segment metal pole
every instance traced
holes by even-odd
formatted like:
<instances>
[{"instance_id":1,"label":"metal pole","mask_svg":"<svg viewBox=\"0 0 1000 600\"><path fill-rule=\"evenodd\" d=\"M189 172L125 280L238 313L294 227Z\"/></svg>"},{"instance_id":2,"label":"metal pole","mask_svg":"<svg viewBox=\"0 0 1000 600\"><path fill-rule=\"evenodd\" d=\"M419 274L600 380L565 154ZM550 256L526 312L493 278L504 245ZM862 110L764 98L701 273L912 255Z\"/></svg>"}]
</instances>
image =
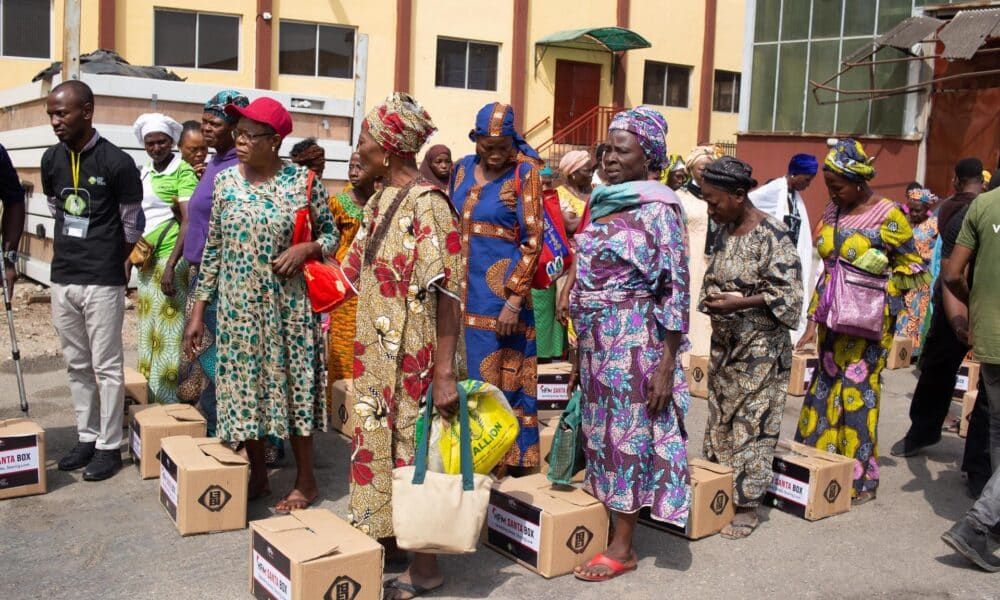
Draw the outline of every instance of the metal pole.
<instances>
[{"instance_id":1,"label":"metal pole","mask_svg":"<svg viewBox=\"0 0 1000 600\"><path fill-rule=\"evenodd\" d=\"M80 80L80 40L81 18L81 0L64 0L63 43L62 78L65 82L72 79Z\"/></svg>"},{"instance_id":2,"label":"metal pole","mask_svg":"<svg viewBox=\"0 0 1000 600\"><path fill-rule=\"evenodd\" d=\"M365 34L358 34L357 47L355 55L354 76L355 84L352 129L352 137L350 141L352 148L356 146L365 114L367 78L367 71L369 36Z\"/></svg>"},{"instance_id":3,"label":"metal pole","mask_svg":"<svg viewBox=\"0 0 1000 600\"><path fill-rule=\"evenodd\" d=\"M12 354L12 358L15 368L15 374L18 387L20 406L20 410L27 416L29 410L20 360L20 355L17 343L15 330L13 322L12 297L12 291L8 286L5 272L0 275L0 280L2 280L2 289L5 309L9 332ZM2 232L0 232L0 247L2 247ZM0 215L3 215L2 210L0 210Z\"/></svg>"}]
</instances>

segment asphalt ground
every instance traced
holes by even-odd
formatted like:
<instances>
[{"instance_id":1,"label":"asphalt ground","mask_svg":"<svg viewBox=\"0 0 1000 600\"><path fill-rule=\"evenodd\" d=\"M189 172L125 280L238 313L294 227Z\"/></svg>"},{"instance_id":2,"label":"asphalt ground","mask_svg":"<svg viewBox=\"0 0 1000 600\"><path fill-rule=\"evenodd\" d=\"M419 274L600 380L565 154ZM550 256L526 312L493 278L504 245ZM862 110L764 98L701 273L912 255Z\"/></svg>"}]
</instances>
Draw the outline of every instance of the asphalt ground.
<instances>
[{"instance_id":1,"label":"asphalt ground","mask_svg":"<svg viewBox=\"0 0 1000 600\"><path fill-rule=\"evenodd\" d=\"M473 555L442 558L448 584L431 598L714 598L1000 598L1000 577L975 570L938 538L971 504L959 466L964 441L951 434L921 456L904 460L887 456L888 447L903 434L908 424L907 409L916 378L911 370L886 371L879 432L882 440L881 481L877 500L847 513L811 523L778 510L764 510L763 525L748 539L733 542L715 536L693 542L641 526L635 539L640 562L638 571L603 584L577 582L571 575L548 581L484 547ZM141 480L131 464L107 482L83 482L80 473L58 472L54 462L75 443L74 420L64 373L43 364L27 375L32 415L46 430L48 494L0 501L0 599L40 599L249 598L249 537L246 530L181 538L159 503L157 480ZM322 506L342 516L346 513L350 444L345 438L331 432L316 437L316 470L322 490ZM688 418L690 456L700 456L703 425L707 412L704 400L694 399ZM9 371L0 372L0 418L18 417L15 379ZM291 486L295 471L289 461L271 477L272 502ZM802 399L788 398L783 433L791 436ZM250 504L250 520L270 516L270 503L261 501Z\"/></svg>"}]
</instances>

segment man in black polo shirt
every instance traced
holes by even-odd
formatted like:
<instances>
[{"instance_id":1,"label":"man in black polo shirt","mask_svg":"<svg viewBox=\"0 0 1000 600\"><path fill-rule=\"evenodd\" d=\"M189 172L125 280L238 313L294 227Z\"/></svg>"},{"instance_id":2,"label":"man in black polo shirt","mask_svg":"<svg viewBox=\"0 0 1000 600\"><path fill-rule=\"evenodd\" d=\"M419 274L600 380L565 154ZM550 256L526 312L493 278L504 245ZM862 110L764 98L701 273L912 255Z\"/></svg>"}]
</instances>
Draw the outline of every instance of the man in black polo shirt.
<instances>
[{"instance_id":1,"label":"man in black polo shirt","mask_svg":"<svg viewBox=\"0 0 1000 600\"><path fill-rule=\"evenodd\" d=\"M99 135L92 125L94 98L89 86L75 79L58 84L47 97L47 113L59 143L46 150L41 162L42 184L55 220L54 255L51 267L53 322L60 338L77 420L78 444L58 462L60 470L84 469L83 479L95 481L109 478L120 468L124 395L122 333L126 276L124 264L144 228L142 185L133 159Z\"/></svg>"}]
</instances>

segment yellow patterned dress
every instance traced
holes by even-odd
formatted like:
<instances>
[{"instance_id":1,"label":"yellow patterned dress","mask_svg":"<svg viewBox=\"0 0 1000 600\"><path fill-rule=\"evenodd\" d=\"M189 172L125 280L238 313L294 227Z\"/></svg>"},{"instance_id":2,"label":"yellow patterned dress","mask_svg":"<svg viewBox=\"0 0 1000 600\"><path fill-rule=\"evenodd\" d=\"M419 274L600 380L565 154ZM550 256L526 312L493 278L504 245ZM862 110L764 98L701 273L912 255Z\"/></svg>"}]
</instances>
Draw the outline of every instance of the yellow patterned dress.
<instances>
[{"instance_id":1,"label":"yellow patterned dress","mask_svg":"<svg viewBox=\"0 0 1000 600\"><path fill-rule=\"evenodd\" d=\"M831 203L825 211L816 243L818 252L825 263L825 272L814 293L809 311L811 319L836 263L835 249L839 247L839 257L853 263L870 249L880 250L888 257L891 276L887 285L882 340L876 341L830 331L822 322L817 325L820 368L816 370L801 411L795 440L812 446L855 459L853 495L877 490L879 479L877 429L881 395L881 375L892 340L896 317L903 307L904 292L927 282L930 277L916 248L911 227L904 214L890 200L882 199L862 214L841 216L837 225L837 207Z\"/></svg>"},{"instance_id":2,"label":"yellow patterned dress","mask_svg":"<svg viewBox=\"0 0 1000 600\"><path fill-rule=\"evenodd\" d=\"M334 381L353 378L354 339L355 335L355 317L358 297L352 296L332 310L329 315L328 356L327 366L328 376L328 408L330 401L329 395ZM363 209L354 202L349 192L342 192L331 198L329 204L336 226L340 233L340 241L334 257L338 263L343 261L362 223Z\"/></svg>"},{"instance_id":3,"label":"yellow patterned dress","mask_svg":"<svg viewBox=\"0 0 1000 600\"><path fill-rule=\"evenodd\" d=\"M461 299L461 245L458 221L445 195L424 181L402 194L400 188L387 187L373 196L365 206L363 222L343 262L343 271L357 291L356 336L354 347L354 416L356 420L352 446L349 521L358 529L376 539L392 536L391 488L393 468L413 463L415 424L421 402L432 379L432 364L437 343L437 295L443 293Z\"/></svg>"}]
</instances>

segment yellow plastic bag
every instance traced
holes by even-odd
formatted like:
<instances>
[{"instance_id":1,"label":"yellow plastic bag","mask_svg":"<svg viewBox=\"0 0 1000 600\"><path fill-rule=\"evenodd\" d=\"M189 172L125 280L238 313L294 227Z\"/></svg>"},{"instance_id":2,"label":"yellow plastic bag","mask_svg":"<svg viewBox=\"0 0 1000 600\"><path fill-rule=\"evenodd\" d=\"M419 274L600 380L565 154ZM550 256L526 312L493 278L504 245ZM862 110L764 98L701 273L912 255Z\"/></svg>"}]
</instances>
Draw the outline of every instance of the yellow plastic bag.
<instances>
[{"instance_id":1,"label":"yellow plastic bag","mask_svg":"<svg viewBox=\"0 0 1000 600\"><path fill-rule=\"evenodd\" d=\"M502 460L517 437L519 430L518 420L501 390L488 383L472 380L465 380L459 383L467 390L468 396L474 472L487 475ZM459 425L457 419L451 422L444 422L438 442L444 472L448 474L460 474L460 462Z\"/></svg>"}]
</instances>

